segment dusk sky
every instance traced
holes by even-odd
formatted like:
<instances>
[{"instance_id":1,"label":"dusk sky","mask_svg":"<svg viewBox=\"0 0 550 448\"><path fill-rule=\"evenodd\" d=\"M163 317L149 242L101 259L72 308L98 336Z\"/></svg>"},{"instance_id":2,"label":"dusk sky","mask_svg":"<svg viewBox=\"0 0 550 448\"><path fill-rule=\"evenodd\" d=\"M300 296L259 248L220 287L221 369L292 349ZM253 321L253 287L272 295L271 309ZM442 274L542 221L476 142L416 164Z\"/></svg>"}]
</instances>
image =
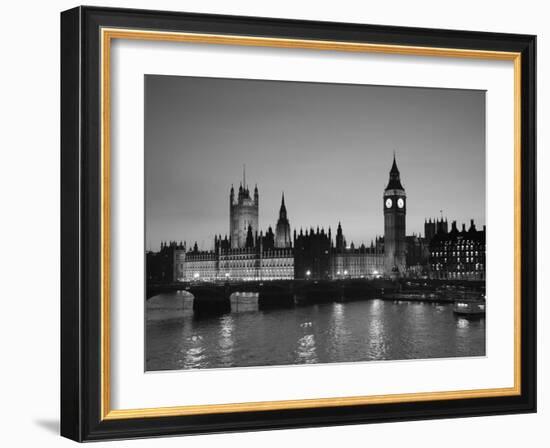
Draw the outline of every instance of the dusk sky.
<instances>
[{"instance_id":1,"label":"dusk sky","mask_svg":"<svg viewBox=\"0 0 550 448\"><path fill-rule=\"evenodd\" d=\"M261 231L275 226L283 190L291 228L332 227L333 235L340 220L348 243L367 244L378 235L383 235L383 191L387 183L394 151L407 197L407 234L423 233L424 218L443 216L460 223L474 219L479 228L485 223L485 91L414 88L272 81L243 80L145 75L145 173L146 247L157 251L161 240L196 241L203 250L213 248L213 235L229 233L229 191L232 184L238 189L245 163L247 183L252 191L257 183L260 197L259 224Z\"/></svg>"}]
</instances>

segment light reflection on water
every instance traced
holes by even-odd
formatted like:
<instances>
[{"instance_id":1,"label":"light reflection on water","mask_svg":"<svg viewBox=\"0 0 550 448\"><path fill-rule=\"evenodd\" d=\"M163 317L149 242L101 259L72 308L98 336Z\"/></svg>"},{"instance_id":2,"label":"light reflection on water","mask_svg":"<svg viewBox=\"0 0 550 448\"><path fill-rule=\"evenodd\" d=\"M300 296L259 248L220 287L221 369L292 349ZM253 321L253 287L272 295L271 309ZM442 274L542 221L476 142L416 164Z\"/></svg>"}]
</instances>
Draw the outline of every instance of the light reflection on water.
<instances>
[{"instance_id":1,"label":"light reflection on water","mask_svg":"<svg viewBox=\"0 0 550 448\"><path fill-rule=\"evenodd\" d=\"M417 359L468 356L483 356L485 352L485 319L471 320L454 316L451 305L383 301L378 299L343 303L331 303L276 310L240 312L211 317L198 318L193 315L191 296L174 293L157 296L147 302L146 346L147 370L160 370L256 366L382 360Z\"/></svg>"},{"instance_id":2,"label":"light reflection on water","mask_svg":"<svg viewBox=\"0 0 550 448\"><path fill-rule=\"evenodd\" d=\"M233 351L234 341L233 337L234 325L234 320L232 314L228 314L223 316L220 320L219 343L219 347L221 359L223 365L232 365L233 361Z\"/></svg>"},{"instance_id":3,"label":"light reflection on water","mask_svg":"<svg viewBox=\"0 0 550 448\"><path fill-rule=\"evenodd\" d=\"M385 325L383 311L384 306L382 300L376 299L371 301L370 314L370 320L368 323L368 349L370 356L374 359L386 359L386 354L388 347L386 347L387 339L384 326Z\"/></svg>"},{"instance_id":4,"label":"light reflection on water","mask_svg":"<svg viewBox=\"0 0 550 448\"><path fill-rule=\"evenodd\" d=\"M184 357L183 368L191 368L198 365L201 365L204 359L204 347L199 346L193 346L186 349L182 350Z\"/></svg>"},{"instance_id":5,"label":"light reflection on water","mask_svg":"<svg viewBox=\"0 0 550 448\"><path fill-rule=\"evenodd\" d=\"M318 362L316 354L315 337L313 334L307 334L298 340L297 357L297 362L309 364Z\"/></svg>"}]
</instances>

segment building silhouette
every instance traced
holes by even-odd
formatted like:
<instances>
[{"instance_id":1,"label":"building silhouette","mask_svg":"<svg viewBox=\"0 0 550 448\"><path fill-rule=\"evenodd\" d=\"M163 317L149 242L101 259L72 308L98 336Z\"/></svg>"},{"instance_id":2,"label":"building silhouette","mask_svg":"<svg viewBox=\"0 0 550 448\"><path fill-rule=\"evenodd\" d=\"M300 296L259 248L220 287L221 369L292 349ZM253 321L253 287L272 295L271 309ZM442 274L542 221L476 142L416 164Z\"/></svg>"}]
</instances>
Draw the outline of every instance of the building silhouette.
<instances>
[{"instance_id":1,"label":"building silhouette","mask_svg":"<svg viewBox=\"0 0 550 448\"><path fill-rule=\"evenodd\" d=\"M441 217L436 219L428 218L430 219L425 220L424 227L424 233L425 237L428 242L438 233L448 233L448 223L446 218Z\"/></svg>"},{"instance_id":2,"label":"building silhouette","mask_svg":"<svg viewBox=\"0 0 550 448\"><path fill-rule=\"evenodd\" d=\"M176 261L181 254L186 252L185 243L173 241L167 242L162 241L159 252L147 251L146 254L146 271L147 281L163 283L173 282L179 278L179 274L176 270Z\"/></svg>"},{"instance_id":3,"label":"building silhouette","mask_svg":"<svg viewBox=\"0 0 550 448\"><path fill-rule=\"evenodd\" d=\"M260 280L374 278L420 277L424 278L478 280L485 279L485 225L482 231L477 230L472 220L468 232L463 224L462 231L458 231L455 220L449 232L447 218L427 219L424 224L424 235L406 235L407 198L394 155L387 185L383 192L384 235L376 237L368 246L363 243L357 246L352 241L348 246L341 222L338 223L334 240L330 226L327 231L320 227L292 232L283 193L275 232L270 225L265 232L259 229L259 193L256 185L252 198L246 182L245 168L236 199L233 185L230 191L230 212L229 235L214 235L213 250L200 250L196 242L192 245L174 242L162 243L160 252L147 252L147 280L152 281L233 281Z\"/></svg>"},{"instance_id":4,"label":"building silhouette","mask_svg":"<svg viewBox=\"0 0 550 448\"><path fill-rule=\"evenodd\" d=\"M394 154L393 162L389 176L389 180L383 194L384 230L384 253L385 257L384 270L386 275L391 276L401 276L405 274L406 270L406 194L401 182L400 175Z\"/></svg>"},{"instance_id":5,"label":"building silhouette","mask_svg":"<svg viewBox=\"0 0 550 448\"><path fill-rule=\"evenodd\" d=\"M231 248L235 249L238 248L250 247L252 243L252 239L258 231L259 203L259 194L257 186L255 186L253 199L251 196L249 189L246 183L246 176L245 167L243 167L243 179L239 187L237 198L235 199L235 192L233 186L231 186L230 195L230 234Z\"/></svg>"},{"instance_id":6,"label":"building silhouette","mask_svg":"<svg viewBox=\"0 0 550 448\"><path fill-rule=\"evenodd\" d=\"M339 252L343 252L346 246L346 241L344 237L342 229L341 222L340 221L337 228L336 239L336 243L335 250Z\"/></svg>"},{"instance_id":7,"label":"building silhouette","mask_svg":"<svg viewBox=\"0 0 550 448\"><path fill-rule=\"evenodd\" d=\"M292 239L289 220L288 220L286 207L285 204L284 194L283 192L282 199L279 213L279 217L276 225L275 238L275 247L280 248L290 248L292 245Z\"/></svg>"},{"instance_id":8,"label":"building silhouette","mask_svg":"<svg viewBox=\"0 0 550 448\"><path fill-rule=\"evenodd\" d=\"M294 279L330 279L331 236L330 228L327 234L322 228L315 230L311 228L303 233L302 228L299 233L294 235Z\"/></svg>"}]
</instances>

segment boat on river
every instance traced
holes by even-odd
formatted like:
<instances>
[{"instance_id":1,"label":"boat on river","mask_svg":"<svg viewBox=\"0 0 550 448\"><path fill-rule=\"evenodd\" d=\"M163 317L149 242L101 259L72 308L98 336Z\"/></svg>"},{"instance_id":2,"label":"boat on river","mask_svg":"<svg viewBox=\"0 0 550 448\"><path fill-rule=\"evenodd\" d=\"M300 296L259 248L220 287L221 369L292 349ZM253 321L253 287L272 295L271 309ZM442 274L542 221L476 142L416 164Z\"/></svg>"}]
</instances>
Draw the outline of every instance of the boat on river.
<instances>
[{"instance_id":1,"label":"boat on river","mask_svg":"<svg viewBox=\"0 0 550 448\"><path fill-rule=\"evenodd\" d=\"M470 300L466 299L459 299L454 301L453 308L453 312L458 315L464 316L479 317L484 316L486 312L486 303L485 299Z\"/></svg>"}]
</instances>

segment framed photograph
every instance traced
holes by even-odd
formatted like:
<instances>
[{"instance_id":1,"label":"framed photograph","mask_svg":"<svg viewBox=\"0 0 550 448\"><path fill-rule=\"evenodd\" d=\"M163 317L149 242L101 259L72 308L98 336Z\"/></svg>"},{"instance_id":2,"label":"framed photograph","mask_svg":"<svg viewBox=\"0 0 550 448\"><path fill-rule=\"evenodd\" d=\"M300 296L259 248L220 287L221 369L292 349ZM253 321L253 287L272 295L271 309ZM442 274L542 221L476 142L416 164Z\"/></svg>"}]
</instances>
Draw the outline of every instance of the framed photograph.
<instances>
[{"instance_id":1,"label":"framed photograph","mask_svg":"<svg viewBox=\"0 0 550 448\"><path fill-rule=\"evenodd\" d=\"M88 7L80 7L61 13L61 125L62 217L61 434L76 441L536 412L536 317L535 36Z\"/></svg>"}]
</instances>

